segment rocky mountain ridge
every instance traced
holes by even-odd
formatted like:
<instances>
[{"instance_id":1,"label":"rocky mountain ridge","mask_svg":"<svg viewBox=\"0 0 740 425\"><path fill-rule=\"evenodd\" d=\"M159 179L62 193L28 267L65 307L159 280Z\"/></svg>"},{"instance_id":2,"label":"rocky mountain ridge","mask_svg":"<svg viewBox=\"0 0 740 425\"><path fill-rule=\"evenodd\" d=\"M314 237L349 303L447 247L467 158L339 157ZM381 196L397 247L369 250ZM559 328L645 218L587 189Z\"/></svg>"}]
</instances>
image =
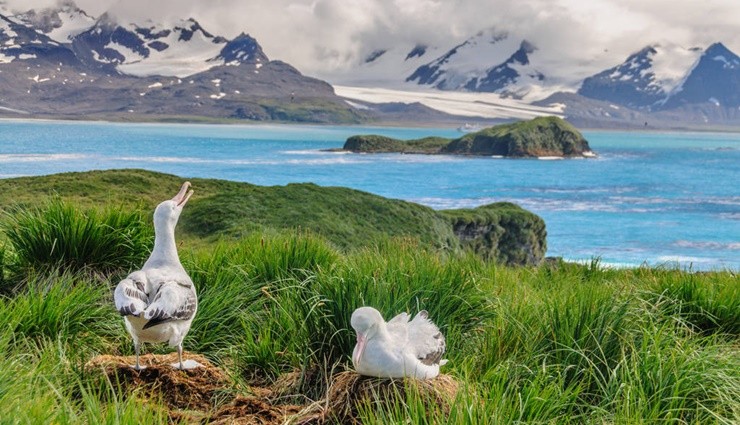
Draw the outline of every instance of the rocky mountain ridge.
<instances>
[{"instance_id":1,"label":"rocky mountain ridge","mask_svg":"<svg viewBox=\"0 0 740 425\"><path fill-rule=\"evenodd\" d=\"M276 120L307 122L356 122L366 119L334 93L332 86L320 80L302 75L297 69L283 62L269 59L255 39L243 33L231 40L209 33L193 18L168 25L150 22L145 25L121 23L107 14L93 20L69 0L56 8L13 14L0 9L0 115L15 116L141 120L221 120L225 119Z\"/></svg>"}]
</instances>

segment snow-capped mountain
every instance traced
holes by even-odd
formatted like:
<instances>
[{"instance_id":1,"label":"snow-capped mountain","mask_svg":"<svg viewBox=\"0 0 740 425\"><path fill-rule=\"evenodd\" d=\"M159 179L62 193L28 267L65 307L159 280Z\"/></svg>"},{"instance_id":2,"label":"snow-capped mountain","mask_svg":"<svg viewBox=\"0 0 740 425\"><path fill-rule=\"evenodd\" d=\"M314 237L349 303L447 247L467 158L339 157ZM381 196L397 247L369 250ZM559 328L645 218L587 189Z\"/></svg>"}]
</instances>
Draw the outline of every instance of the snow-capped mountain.
<instances>
[{"instance_id":1,"label":"snow-capped mountain","mask_svg":"<svg viewBox=\"0 0 740 425\"><path fill-rule=\"evenodd\" d=\"M740 108L740 57L729 50L721 42L710 45L677 86L672 90L667 99L661 106L666 109L692 104L709 103L719 107Z\"/></svg>"},{"instance_id":2,"label":"snow-capped mountain","mask_svg":"<svg viewBox=\"0 0 740 425\"><path fill-rule=\"evenodd\" d=\"M72 38L90 28L95 24L95 19L77 7L73 1L69 0L63 0L58 3L56 7L34 10L33 9L22 13L12 15L10 18L17 22L33 28L46 35L53 40L62 43L70 43Z\"/></svg>"},{"instance_id":3,"label":"snow-capped mountain","mask_svg":"<svg viewBox=\"0 0 740 425\"><path fill-rule=\"evenodd\" d=\"M701 48L693 48L687 49L680 46L668 44L657 44L646 47L631 55L622 63L585 79L577 93L589 98L612 102L634 108L644 108L649 109L659 107L667 98L681 83L693 65L702 54Z\"/></svg>"},{"instance_id":4,"label":"snow-capped mountain","mask_svg":"<svg viewBox=\"0 0 740 425\"><path fill-rule=\"evenodd\" d=\"M442 90L457 90L498 93L505 97L520 99L534 93L539 93L547 84L545 75L536 64L536 47L528 41L512 37L507 33L489 30L480 32L433 60L417 68L406 80L422 85L429 85Z\"/></svg>"},{"instance_id":5,"label":"snow-capped mountain","mask_svg":"<svg viewBox=\"0 0 740 425\"><path fill-rule=\"evenodd\" d=\"M67 1L60 8L19 13L0 8L0 114L27 115L42 117L91 117L135 119L200 117L264 120L297 120L311 122L344 122L357 120L357 112L334 92L332 86L320 80L304 76L295 68L283 62L269 60L256 40L244 33L231 40L208 33L194 18L171 23L122 23L105 13L86 28L71 24L82 22L86 14Z\"/></svg>"},{"instance_id":6,"label":"snow-capped mountain","mask_svg":"<svg viewBox=\"0 0 740 425\"><path fill-rule=\"evenodd\" d=\"M76 58L69 50L47 36L34 30L34 29L18 23L1 14L0 17L0 63L10 63L14 61L27 61L39 59L49 61L63 63L69 63L76 62Z\"/></svg>"},{"instance_id":7,"label":"snow-capped mountain","mask_svg":"<svg viewBox=\"0 0 740 425\"><path fill-rule=\"evenodd\" d=\"M165 25L149 22L145 25L130 24L121 24L107 15L103 15L92 27L73 38L72 47L76 54L86 63L106 68L113 68L121 73L139 76L161 75L183 77L207 70L218 65L263 64L269 61L256 40L244 34L230 41L220 36L215 36L205 30L193 19L179 21L171 25Z\"/></svg>"},{"instance_id":8,"label":"snow-capped mountain","mask_svg":"<svg viewBox=\"0 0 740 425\"><path fill-rule=\"evenodd\" d=\"M405 78L410 75L419 67L431 61L437 57L445 50L438 46L416 43L394 43L390 45L385 45L370 50L360 57L357 62L347 70L340 70L328 74L327 78L336 84L349 86L372 87L387 87L400 88L406 85Z\"/></svg>"}]
</instances>

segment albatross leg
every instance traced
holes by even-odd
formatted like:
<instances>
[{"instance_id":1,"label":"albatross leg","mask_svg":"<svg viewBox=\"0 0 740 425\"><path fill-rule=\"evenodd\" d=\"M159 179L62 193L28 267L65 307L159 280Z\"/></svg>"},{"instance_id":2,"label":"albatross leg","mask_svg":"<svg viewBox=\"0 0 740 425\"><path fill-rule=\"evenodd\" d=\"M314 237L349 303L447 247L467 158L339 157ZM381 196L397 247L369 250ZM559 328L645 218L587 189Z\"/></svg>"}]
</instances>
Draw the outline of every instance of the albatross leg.
<instances>
[{"instance_id":1,"label":"albatross leg","mask_svg":"<svg viewBox=\"0 0 740 425\"><path fill-rule=\"evenodd\" d=\"M179 365L179 369L182 370L184 369L182 358L182 344L179 344L177 348L178 354Z\"/></svg>"},{"instance_id":2,"label":"albatross leg","mask_svg":"<svg viewBox=\"0 0 740 425\"><path fill-rule=\"evenodd\" d=\"M172 366L173 367L180 370L188 370L203 366L203 365L194 360L190 359L183 362L182 357L182 344L180 343L177 347L178 354L178 358L179 362L177 363L173 363Z\"/></svg>"},{"instance_id":3,"label":"albatross leg","mask_svg":"<svg viewBox=\"0 0 740 425\"><path fill-rule=\"evenodd\" d=\"M140 365L139 357L140 355L140 347L141 343L139 341L135 341L135 346L136 360L136 364L132 367L136 370L139 371L145 368Z\"/></svg>"}]
</instances>

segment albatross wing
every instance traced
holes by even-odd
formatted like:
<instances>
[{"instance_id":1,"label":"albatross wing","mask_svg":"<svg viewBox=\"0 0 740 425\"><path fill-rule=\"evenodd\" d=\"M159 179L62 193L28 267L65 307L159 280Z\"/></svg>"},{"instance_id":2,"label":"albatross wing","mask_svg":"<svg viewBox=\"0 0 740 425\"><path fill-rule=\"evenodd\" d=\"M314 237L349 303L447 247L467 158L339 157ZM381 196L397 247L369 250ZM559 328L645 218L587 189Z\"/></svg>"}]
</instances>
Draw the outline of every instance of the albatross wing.
<instances>
[{"instance_id":1,"label":"albatross wing","mask_svg":"<svg viewBox=\"0 0 740 425\"><path fill-rule=\"evenodd\" d=\"M116 308L123 317L128 315L139 316L147 307L149 300L146 290L145 280L144 276L140 276L132 274L120 282L117 286L114 293L114 300Z\"/></svg>"},{"instance_id":2,"label":"albatross wing","mask_svg":"<svg viewBox=\"0 0 740 425\"><path fill-rule=\"evenodd\" d=\"M419 361L428 366L437 365L442 365L446 363L442 358L446 348L446 345L444 337L437 326L428 318L428 314L425 310L421 310L408 324L408 339L410 347Z\"/></svg>"},{"instance_id":3,"label":"albatross wing","mask_svg":"<svg viewBox=\"0 0 740 425\"><path fill-rule=\"evenodd\" d=\"M152 302L146 310L143 317L149 321L142 328L146 329L159 324L175 320L187 320L194 317L197 307L197 299L194 288L191 282L183 282L172 280L162 283L154 297Z\"/></svg>"}]
</instances>

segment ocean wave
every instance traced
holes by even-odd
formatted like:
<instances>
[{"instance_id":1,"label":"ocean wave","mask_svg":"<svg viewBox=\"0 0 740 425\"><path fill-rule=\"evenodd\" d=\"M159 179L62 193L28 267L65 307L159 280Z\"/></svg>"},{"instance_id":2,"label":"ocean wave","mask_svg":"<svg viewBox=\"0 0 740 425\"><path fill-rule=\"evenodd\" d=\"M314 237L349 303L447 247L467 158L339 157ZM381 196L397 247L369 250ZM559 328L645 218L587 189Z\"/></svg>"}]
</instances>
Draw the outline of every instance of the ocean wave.
<instances>
[{"instance_id":1,"label":"ocean wave","mask_svg":"<svg viewBox=\"0 0 740 425\"><path fill-rule=\"evenodd\" d=\"M642 214L675 211L680 211L684 209L681 205L708 204L735 205L733 198L691 200L687 199L676 200L658 197L648 197L644 198L632 197L615 197L588 199L529 197L519 198L507 196L489 196L476 198L458 198L424 197L409 199L410 201L422 204L437 209L472 208L482 205L497 202L512 202L532 211L539 212L547 211L552 212L593 212ZM740 213L720 213L721 218L735 220L740 219Z\"/></svg>"},{"instance_id":2,"label":"ocean wave","mask_svg":"<svg viewBox=\"0 0 740 425\"><path fill-rule=\"evenodd\" d=\"M124 157L106 158L113 161L142 162L184 164L198 164L221 165L320 165L343 164L361 164L371 162L363 160L345 157L336 157L309 159L210 159L206 159L190 157L135 157L130 156Z\"/></svg>"},{"instance_id":3,"label":"ocean wave","mask_svg":"<svg viewBox=\"0 0 740 425\"><path fill-rule=\"evenodd\" d=\"M334 151L330 151L315 149L307 149L303 150L289 150L279 151L280 154L293 155L346 155L353 153L349 151L340 151L342 150Z\"/></svg>"},{"instance_id":4,"label":"ocean wave","mask_svg":"<svg viewBox=\"0 0 740 425\"><path fill-rule=\"evenodd\" d=\"M521 189L528 192L541 193L564 194L607 194L618 193L616 194L634 192L638 190L638 188L633 186L626 186L622 187L585 187L563 188L542 187L526 188Z\"/></svg>"},{"instance_id":5,"label":"ocean wave","mask_svg":"<svg viewBox=\"0 0 740 425\"><path fill-rule=\"evenodd\" d=\"M677 263L681 264L694 263L719 263L718 259L699 257L694 256L676 255L664 255L658 257L656 261L659 263Z\"/></svg>"},{"instance_id":6,"label":"ocean wave","mask_svg":"<svg viewBox=\"0 0 740 425\"><path fill-rule=\"evenodd\" d=\"M674 246L682 248L691 248L707 250L740 250L740 242L735 242L725 243L710 241L698 241L678 240L673 243Z\"/></svg>"},{"instance_id":7,"label":"ocean wave","mask_svg":"<svg viewBox=\"0 0 740 425\"><path fill-rule=\"evenodd\" d=\"M0 154L0 162L3 163L39 162L43 161L47 162L52 161L61 161L80 160L93 158L98 156L85 154Z\"/></svg>"}]
</instances>

